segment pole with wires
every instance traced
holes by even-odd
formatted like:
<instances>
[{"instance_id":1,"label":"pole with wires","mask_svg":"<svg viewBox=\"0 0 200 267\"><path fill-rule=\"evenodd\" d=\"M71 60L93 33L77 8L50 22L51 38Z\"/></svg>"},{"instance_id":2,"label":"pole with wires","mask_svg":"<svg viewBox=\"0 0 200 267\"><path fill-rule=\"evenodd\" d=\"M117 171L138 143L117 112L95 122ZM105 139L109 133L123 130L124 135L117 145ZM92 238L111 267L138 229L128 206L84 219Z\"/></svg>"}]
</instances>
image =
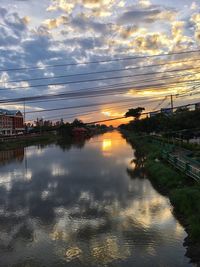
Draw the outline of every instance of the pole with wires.
<instances>
[{"instance_id":1,"label":"pole with wires","mask_svg":"<svg viewBox=\"0 0 200 267\"><path fill-rule=\"evenodd\" d=\"M173 104L173 95L170 96L171 102L171 108L173 114L174 105Z\"/></svg>"},{"instance_id":2,"label":"pole with wires","mask_svg":"<svg viewBox=\"0 0 200 267\"><path fill-rule=\"evenodd\" d=\"M24 123L25 133L26 131L26 105L25 107L26 103L24 98L24 113L23 111L24 115Z\"/></svg>"}]
</instances>

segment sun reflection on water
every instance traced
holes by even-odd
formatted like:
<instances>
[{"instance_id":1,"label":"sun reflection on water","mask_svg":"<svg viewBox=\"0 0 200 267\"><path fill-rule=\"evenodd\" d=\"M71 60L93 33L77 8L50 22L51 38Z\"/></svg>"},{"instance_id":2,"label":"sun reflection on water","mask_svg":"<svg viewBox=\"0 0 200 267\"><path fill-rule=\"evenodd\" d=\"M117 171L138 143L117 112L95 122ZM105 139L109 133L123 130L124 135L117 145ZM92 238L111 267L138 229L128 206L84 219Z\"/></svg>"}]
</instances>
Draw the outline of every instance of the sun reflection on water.
<instances>
[{"instance_id":1,"label":"sun reflection on water","mask_svg":"<svg viewBox=\"0 0 200 267\"><path fill-rule=\"evenodd\" d=\"M103 151L107 151L111 149L112 147L112 140L110 139L104 139L102 143L102 149Z\"/></svg>"}]
</instances>

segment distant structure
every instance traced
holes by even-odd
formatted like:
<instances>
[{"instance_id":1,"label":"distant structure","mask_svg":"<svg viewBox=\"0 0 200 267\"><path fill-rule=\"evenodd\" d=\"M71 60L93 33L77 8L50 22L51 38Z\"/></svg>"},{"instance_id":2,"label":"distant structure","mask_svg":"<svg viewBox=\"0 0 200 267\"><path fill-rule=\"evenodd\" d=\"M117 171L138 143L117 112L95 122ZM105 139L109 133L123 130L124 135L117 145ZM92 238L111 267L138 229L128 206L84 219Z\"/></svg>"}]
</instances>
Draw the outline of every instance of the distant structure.
<instances>
[{"instance_id":1,"label":"distant structure","mask_svg":"<svg viewBox=\"0 0 200 267\"><path fill-rule=\"evenodd\" d=\"M75 127L72 131L73 136L78 138L79 137L87 136L88 134L88 130L82 127Z\"/></svg>"},{"instance_id":2,"label":"distant structure","mask_svg":"<svg viewBox=\"0 0 200 267\"><path fill-rule=\"evenodd\" d=\"M150 118L154 117L160 113L159 111L154 111L149 113L150 117Z\"/></svg>"},{"instance_id":3,"label":"distant structure","mask_svg":"<svg viewBox=\"0 0 200 267\"><path fill-rule=\"evenodd\" d=\"M198 103L196 103L195 106L195 110L200 110L200 102Z\"/></svg>"},{"instance_id":4,"label":"distant structure","mask_svg":"<svg viewBox=\"0 0 200 267\"><path fill-rule=\"evenodd\" d=\"M167 116L168 116L173 114L173 110L170 108L161 108L160 111L154 111L149 113L149 117L151 118L157 116L159 114L163 114Z\"/></svg>"},{"instance_id":5,"label":"distant structure","mask_svg":"<svg viewBox=\"0 0 200 267\"><path fill-rule=\"evenodd\" d=\"M18 110L12 110L0 109L0 135L13 135L18 134L24 131L24 121L22 113Z\"/></svg>"},{"instance_id":6,"label":"distant structure","mask_svg":"<svg viewBox=\"0 0 200 267\"><path fill-rule=\"evenodd\" d=\"M159 111L162 111L160 112L166 115L172 115L173 113L173 112L172 108L163 108Z\"/></svg>"}]
</instances>

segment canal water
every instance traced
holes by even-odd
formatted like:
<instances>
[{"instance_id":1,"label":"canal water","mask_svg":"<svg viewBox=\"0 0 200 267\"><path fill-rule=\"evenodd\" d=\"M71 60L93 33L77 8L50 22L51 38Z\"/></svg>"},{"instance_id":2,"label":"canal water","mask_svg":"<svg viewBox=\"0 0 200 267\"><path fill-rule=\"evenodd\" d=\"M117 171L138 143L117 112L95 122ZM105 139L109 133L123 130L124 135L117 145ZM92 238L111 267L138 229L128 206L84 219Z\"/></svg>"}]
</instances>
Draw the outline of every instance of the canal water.
<instances>
[{"instance_id":1,"label":"canal water","mask_svg":"<svg viewBox=\"0 0 200 267\"><path fill-rule=\"evenodd\" d=\"M193 266L184 255L186 250L183 246L183 242L186 235L185 231L172 214L172 208L168 199L157 192L153 187L147 177L141 175L140 171L136 170L134 152L130 145L121 136L119 132L111 132L91 139L85 142L71 144L62 142L58 145L34 146L0 153L0 266L7 267L56 267L65 266L76 267L81 266L94 267L98 266L135 267L168 267L179 267Z\"/></svg>"}]
</instances>

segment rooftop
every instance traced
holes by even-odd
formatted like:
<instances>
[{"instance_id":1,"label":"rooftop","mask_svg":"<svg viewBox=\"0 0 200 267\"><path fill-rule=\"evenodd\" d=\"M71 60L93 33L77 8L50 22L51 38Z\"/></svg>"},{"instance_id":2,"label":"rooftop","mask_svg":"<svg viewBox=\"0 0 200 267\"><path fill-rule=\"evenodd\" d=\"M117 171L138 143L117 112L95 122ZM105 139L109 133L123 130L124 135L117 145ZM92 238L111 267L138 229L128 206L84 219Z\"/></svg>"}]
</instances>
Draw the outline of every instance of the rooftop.
<instances>
[{"instance_id":1,"label":"rooftop","mask_svg":"<svg viewBox=\"0 0 200 267\"><path fill-rule=\"evenodd\" d=\"M1 109L0 107L0 114L3 115L1 114L5 115L9 115L13 116L17 114L18 112L22 113L18 110L11 110Z\"/></svg>"}]
</instances>

